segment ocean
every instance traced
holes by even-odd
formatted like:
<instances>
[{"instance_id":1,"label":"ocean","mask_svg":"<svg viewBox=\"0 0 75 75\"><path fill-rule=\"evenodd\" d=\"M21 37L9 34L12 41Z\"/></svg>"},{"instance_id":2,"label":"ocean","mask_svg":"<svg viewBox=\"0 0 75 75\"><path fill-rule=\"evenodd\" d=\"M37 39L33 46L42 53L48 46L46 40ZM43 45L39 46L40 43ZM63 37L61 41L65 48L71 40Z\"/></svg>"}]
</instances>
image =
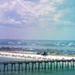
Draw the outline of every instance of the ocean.
<instances>
[{"instance_id":1,"label":"ocean","mask_svg":"<svg viewBox=\"0 0 75 75\"><path fill-rule=\"evenodd\" d=\"M56 40L58 41L51 40L53 41L49 40L50 41L46 40L45 41L43 40L34 40L36 41L32 40L6 40L8 39L4 40L3 39L1 40L0 41L0 47L8 47L13 48L11 47L17 48L21 48L26 49L32 51L33 50L37 50L35 49L40 50L38 49L42 50L40 49L44 50L43 49L45 50L46 49L50 50L49 49L52 51L53 49L56 53L56 49L58 53L59 50L60 52L61 55L61 50L63 50L64 54L69 52L70 54L71 52L71 56L73 54L74 56L75 52L74 54L75 50L75 41L62 41ZM60 69L58 70L42 70L36 71L38 70L32 71L14 71L10 72L12 71L6 72L0 72L0 75L75 75L75 69ZM0 61L5 61L5 62L7 61L11 61L12 59L12 61L16 59L1 58L0 57ZM15 60L18 61L18 59Z\"/></svg>"},{"instance_id":2,"label":"ocean","mask_svg":"<svg viewBox=\"0 0 75 75\"><path fill-rule=\"evenodd\" d=\"M0 73L0 75L75 75L75 70L65 70L63 71L51 71L53 72L49 71L33 71L29 72L31 71L23 72L24 71L16 72L12 72Z\"/></svg>"}]
</instances>

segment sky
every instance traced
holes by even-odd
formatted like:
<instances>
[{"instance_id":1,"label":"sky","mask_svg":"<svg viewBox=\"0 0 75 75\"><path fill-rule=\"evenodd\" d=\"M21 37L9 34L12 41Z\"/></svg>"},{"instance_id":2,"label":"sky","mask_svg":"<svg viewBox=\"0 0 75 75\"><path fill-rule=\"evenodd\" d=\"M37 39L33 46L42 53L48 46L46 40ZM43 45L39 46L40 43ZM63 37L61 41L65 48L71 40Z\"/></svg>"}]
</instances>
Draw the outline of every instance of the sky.
<instances>
[{"instance_id":1,"label":"sky","mask_svg":"<svg viewBox=\"0 0 75 75\"><path fill-rule=\"evenodd\" d=\"M75 0L0 0L0 39L19 39L36 40L75 40Z\"/></svg>"}]
</instances>

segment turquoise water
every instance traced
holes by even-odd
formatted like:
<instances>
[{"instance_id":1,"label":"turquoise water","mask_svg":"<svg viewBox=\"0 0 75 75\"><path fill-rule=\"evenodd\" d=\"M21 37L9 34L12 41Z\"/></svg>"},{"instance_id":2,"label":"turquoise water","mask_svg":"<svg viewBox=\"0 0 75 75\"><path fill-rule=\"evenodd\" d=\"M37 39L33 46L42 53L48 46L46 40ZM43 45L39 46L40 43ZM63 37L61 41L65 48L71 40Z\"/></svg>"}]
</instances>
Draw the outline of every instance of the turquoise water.
<instances>
[{"instance_id":1,"label":"turquoise water","mask_svg":"<svg viewBox=\"0 0 75 75\"><path fill-rule=\"evenodd\" d=\"M0 73L0 75L75 75L75 70L61 70L57 71L28 71L24 72L26 71L14 72L10 72Z\"/></svg>"}]
</instances>

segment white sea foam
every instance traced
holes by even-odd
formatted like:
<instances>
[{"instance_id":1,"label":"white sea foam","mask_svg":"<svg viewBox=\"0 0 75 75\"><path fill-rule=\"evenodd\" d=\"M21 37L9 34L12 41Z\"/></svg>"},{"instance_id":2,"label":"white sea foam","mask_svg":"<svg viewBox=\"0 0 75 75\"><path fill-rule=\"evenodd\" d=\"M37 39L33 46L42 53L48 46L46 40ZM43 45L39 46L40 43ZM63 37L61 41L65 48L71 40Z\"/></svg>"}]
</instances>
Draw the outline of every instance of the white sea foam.
<instances>
[{"instance_id":1,"label":"white sea foam","mask_svg":"<svg viewBox=\"0 0 75 75\"><path fill-rule=\"evenodd\" d=\"M0 57L15 58L18 59L19 58L20 59L24 59L37 60L68 60L75 59L75 57L73 56L64 56L60 55L62 56L56 55L50 55L46 56L34 54L28 54L24 53L26 54L22 53L17 53L13 52L15 53L9 52L0 52Z\"/></svg>"}]
</instances>

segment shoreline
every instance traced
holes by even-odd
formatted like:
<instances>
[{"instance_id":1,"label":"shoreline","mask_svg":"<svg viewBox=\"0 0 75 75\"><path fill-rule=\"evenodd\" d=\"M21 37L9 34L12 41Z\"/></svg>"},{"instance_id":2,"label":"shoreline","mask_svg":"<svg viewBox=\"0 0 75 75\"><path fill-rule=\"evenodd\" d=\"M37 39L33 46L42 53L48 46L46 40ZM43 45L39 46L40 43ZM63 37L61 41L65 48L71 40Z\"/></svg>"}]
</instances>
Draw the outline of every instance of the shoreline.
<instances>
[{"instance_id":1,"label":"shoreline","mask_svg":"<svg viewBox=\"0 0 75 75\"><path fill-rule=\"evenodd\" d=\"M35 53L31 52L33 53L27 52L19 52L11 51L13 52L9 51L7 52L5 51L0 51L0 58L4 57L5 58L17 59L26 60L67 60L65 59L70 60L75 59L75 56L71 56L61 55L49 55L43 56L45 55L39 55Z\"/></svg>"}]
</instances>

